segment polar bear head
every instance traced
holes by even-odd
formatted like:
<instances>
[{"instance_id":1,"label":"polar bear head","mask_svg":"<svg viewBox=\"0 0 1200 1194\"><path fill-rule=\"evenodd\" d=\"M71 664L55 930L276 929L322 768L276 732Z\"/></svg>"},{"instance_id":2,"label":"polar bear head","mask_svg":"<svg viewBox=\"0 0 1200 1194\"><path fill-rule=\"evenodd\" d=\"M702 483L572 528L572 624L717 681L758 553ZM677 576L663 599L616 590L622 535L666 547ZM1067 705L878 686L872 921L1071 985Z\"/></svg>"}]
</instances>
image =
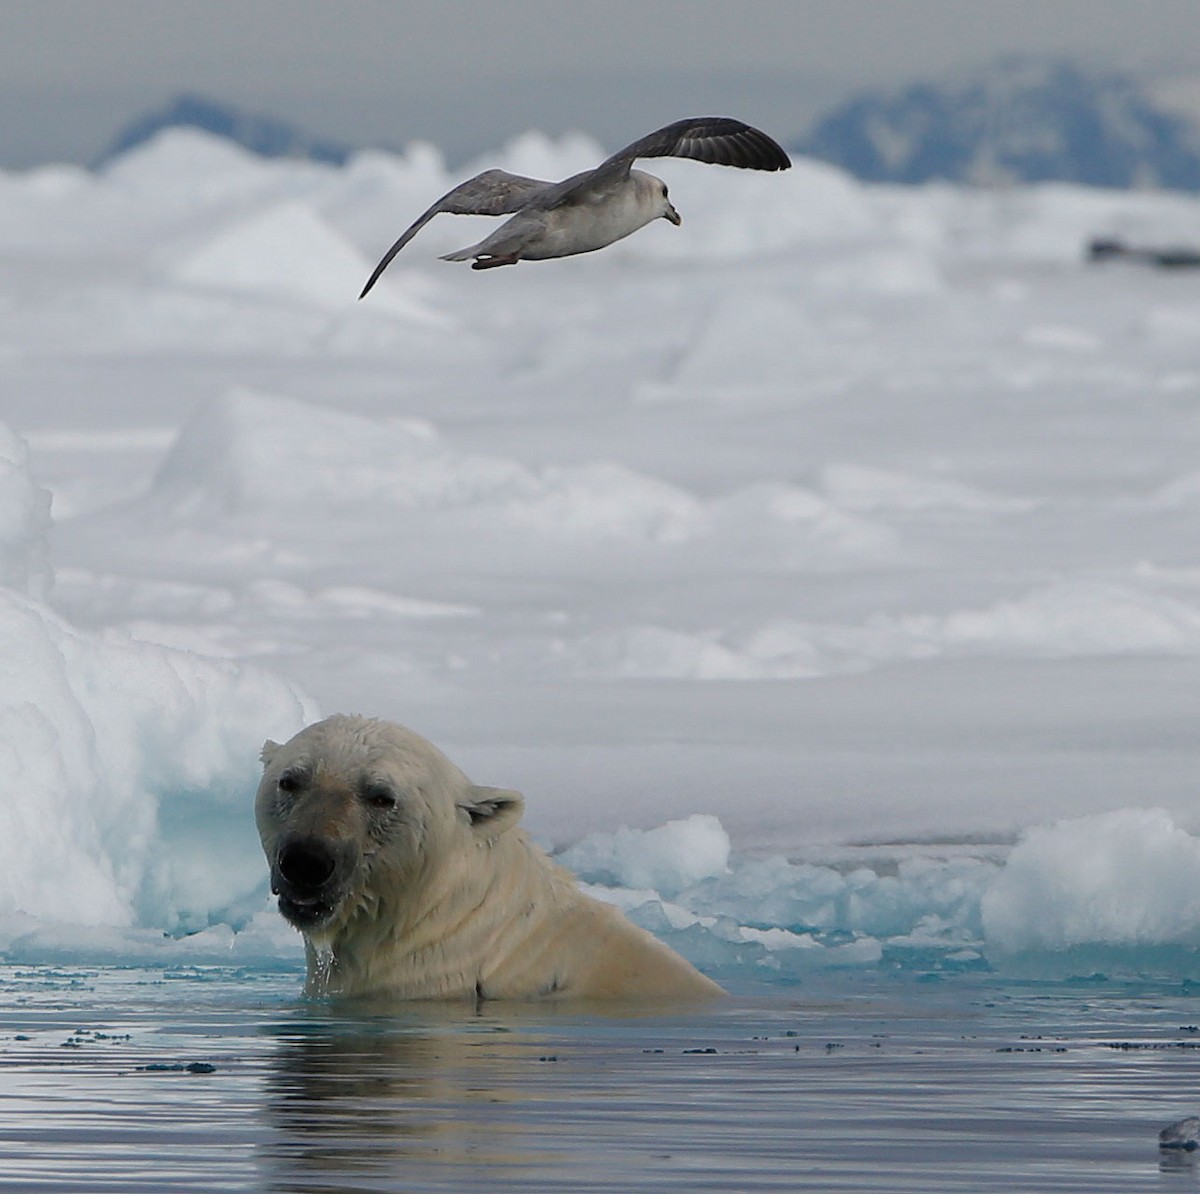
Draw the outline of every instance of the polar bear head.
<instances>
[{"instance_id":1,"label":"polar bear head","mask_svg":"<svg viewBox=\"0 0 1200 1194\"><path fill-rule=\"evenodd\" d=\"M420 917L422 901L433 897L450 882L455 871L474 865L480 853L518 823L525 803L519 793L475 785L430 742L400 725L361 717L337 715L307 727L283 745L268 741L261 752L264 772L256 797L256 819L281 915L311 938L329 938L356 915L394 923Z\"/></svg>"}]
</instances>

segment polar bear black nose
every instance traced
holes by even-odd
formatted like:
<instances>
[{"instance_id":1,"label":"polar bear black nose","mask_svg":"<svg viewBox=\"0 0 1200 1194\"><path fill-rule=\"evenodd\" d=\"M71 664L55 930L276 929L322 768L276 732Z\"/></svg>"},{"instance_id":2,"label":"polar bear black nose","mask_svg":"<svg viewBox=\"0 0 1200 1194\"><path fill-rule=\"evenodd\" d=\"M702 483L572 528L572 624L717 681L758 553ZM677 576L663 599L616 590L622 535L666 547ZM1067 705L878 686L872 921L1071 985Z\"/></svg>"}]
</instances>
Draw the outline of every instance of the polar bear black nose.
<instances>
[{"instance_id":1,"label":"polar bear black nose","mask_svg":"<svg viewBox=\"0 0 1200 1194\"><path fill-rule=\"evenodd\" d=\"M336 869L336 859L332 850L319 838L309 837L289 841L281 847L277 859L279 873L286 882L298 889L311 890L319 889L331 879Z\"/></svg>"}]
</instances>

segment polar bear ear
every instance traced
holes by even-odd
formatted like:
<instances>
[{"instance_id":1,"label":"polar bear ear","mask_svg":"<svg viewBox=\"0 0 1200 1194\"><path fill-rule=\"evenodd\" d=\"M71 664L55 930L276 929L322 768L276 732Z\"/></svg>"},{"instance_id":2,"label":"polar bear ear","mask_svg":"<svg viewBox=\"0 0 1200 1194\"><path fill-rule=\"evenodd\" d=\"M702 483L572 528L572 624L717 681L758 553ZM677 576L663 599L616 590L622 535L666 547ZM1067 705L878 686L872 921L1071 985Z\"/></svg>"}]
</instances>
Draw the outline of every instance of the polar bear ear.
<instances>
[{"instance_id":1,"label":"polar bear ear","mask_svg":"<svg viewBox=\"0 0 1200 1194\"><path fill-rule=\"evenodd\" d=\"M473 830L488 838L495 838L517 824L524 810L524 798L520 793L510 790L484 786L472 785L465 799L458 806L465 813Z\"/></svg>"},{"instance_id":2,"label":"polar bear ear","mask_svg":"<svg viewBox=\"0 0 1200 1194\"><path fill-rule=\"evenodd\" d=\"M280 745L272 740L268 739L264 743L260 752L260 760L265 768L269 766L276 752L280 749Z\"/></svg>"}]
</instances>

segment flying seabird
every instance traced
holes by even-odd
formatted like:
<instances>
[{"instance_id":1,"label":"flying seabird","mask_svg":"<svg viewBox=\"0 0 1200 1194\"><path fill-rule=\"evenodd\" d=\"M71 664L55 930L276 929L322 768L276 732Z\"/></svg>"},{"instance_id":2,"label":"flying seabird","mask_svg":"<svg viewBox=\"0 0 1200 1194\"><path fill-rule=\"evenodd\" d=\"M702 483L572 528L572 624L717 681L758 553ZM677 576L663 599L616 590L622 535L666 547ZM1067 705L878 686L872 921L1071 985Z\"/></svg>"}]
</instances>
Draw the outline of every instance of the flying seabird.
<instances>
[{"instance_id":1,"label":"flying seabird","mask_svg":"<svg viewBox=\"0 0 1200 1194\"><path fill-rule=\"evenodd\" d=\"M681 218L668 198L667 185L654 176L631 168L636 158L679 157L715 164L767 171L787 170L791 164L786 152L768 135L740 121L723 117L700 117L676 121L626 146L594 168L556 183L520 176L498 169L487 170L453 188L422 214L388 250L363 288L360 298L368 293L389 263L426 223L439 213L513 216L480 243L443 256L440 260L463 261L474 258L472 268L477 270L584 253L603 248L661 217L679 226Z\"/></svg>"}]
</instances>

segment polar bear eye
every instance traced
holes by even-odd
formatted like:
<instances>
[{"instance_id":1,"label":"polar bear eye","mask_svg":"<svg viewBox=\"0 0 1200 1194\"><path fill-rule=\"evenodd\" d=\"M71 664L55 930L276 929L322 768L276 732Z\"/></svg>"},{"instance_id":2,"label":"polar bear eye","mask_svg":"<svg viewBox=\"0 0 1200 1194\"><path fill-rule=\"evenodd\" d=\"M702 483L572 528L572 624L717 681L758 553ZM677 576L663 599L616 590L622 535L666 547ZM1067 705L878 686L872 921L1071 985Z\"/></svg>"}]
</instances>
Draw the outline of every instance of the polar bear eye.
<instances>
[{"instance_id":1,"label":"polar bear eye","mask_svg":"<svg viewBox=\"0 0 1200 1194\"><path fill-rule=\"evenodd\" d=\"M373 808L381 810L389 810L395 808L398 802L394 791L385 784L373 783L366 788L365 795L366 802Z\"/></svg>"},{"instance_id":2,"label":"polar bear eye","mask_svg":"<svg viewBox=\"0 0 1200 1194\"><path fill-rule=\"evenodd\" d=\"M298 792L303 785L303 777L299 772L293 771L285 771L279 777L277 781L277 786L280 792L289 794Z\"/></svg>"}]
</instances>

